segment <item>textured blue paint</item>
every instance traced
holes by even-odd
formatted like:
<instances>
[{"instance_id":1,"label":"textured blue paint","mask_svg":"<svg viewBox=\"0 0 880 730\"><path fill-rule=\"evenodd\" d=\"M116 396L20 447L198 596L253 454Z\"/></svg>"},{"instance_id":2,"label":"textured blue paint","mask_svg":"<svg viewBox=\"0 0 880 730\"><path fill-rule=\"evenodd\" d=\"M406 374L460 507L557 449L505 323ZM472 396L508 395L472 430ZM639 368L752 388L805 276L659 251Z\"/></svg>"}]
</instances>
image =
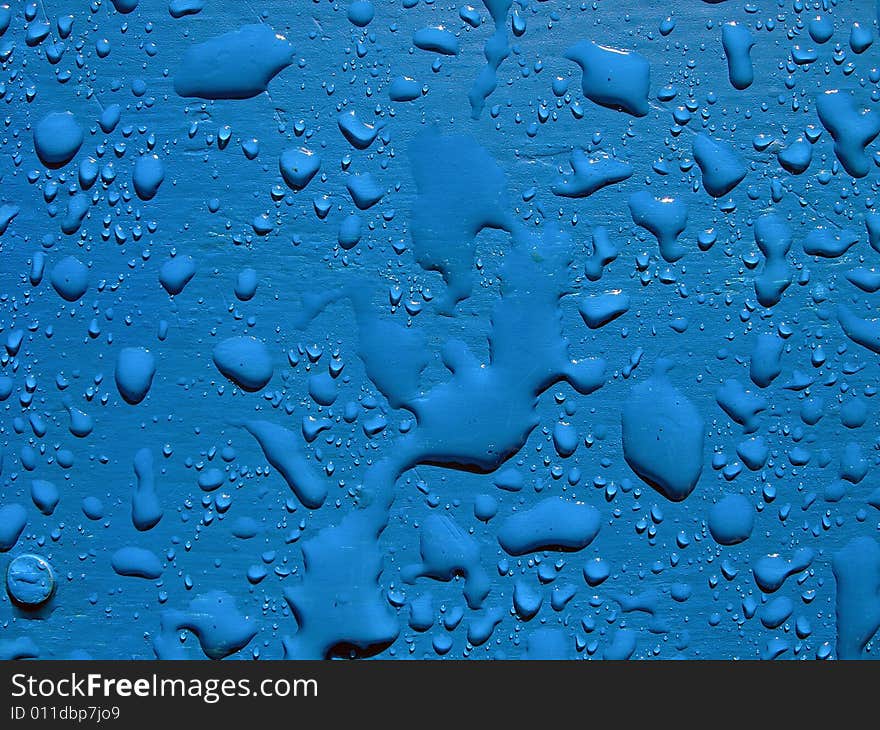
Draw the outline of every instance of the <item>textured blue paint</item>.
<instances>
[{"instance_id":1,"label":"textured blue paint","mask_svg":"<svg viewBox=\"0 0 880 730\"><path fill-rule=\"evenodd\" d=\"M0 657L191 658L874 658L880 617L880 415L877 404L880 274L878 9L872 2L690 2L671 7L648 2L358 0L234 3L215 0L98 0L0 6L0 97L6 103L0 165L0 492Z\"/></svg>"}]
</instances>

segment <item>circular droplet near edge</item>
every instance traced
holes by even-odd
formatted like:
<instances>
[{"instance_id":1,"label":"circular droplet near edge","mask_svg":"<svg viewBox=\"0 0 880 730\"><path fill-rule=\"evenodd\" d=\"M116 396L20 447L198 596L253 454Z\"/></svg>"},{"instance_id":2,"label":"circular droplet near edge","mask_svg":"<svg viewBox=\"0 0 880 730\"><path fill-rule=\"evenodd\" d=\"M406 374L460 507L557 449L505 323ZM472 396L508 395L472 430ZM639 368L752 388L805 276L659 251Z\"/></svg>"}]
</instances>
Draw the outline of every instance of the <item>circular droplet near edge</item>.
<instances>
[{"instance_id":1,"label":"circular droplet near edge","mask_svg":"<svg viewBox=\"0 0 880 730\"><path fill-rule=\"evenodd\" d=\"M8 565L6 575L6 586L8 594L14 603L25 608L36 608L46 603L54 594L56 586L54 573L49 563L42 557L31 554L25 554L16 557Z\"/></svg>"}]
</instances>

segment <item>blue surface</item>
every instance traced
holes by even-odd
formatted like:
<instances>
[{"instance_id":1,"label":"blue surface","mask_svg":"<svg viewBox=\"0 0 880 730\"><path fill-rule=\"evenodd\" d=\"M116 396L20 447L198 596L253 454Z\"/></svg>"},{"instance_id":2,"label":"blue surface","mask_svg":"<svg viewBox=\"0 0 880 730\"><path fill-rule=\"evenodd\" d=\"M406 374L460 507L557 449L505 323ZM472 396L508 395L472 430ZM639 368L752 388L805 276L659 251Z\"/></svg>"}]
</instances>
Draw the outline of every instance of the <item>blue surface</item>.
<instances>
[{"instance_id":1,"label":"blue surface","mask_svg":"<svg viewBox=\"0 0 880 730\"><path fill-rule=\"evenodd\" d=\"M0 575L0 658L213 658L874 658L880 617L880 414L877 396L880 286L878 6L873 2L628 2L361 0L238 3L209 0L107 0L0 7L0 97L6 103L0 146Z\"/></svg>"}]
</instances>

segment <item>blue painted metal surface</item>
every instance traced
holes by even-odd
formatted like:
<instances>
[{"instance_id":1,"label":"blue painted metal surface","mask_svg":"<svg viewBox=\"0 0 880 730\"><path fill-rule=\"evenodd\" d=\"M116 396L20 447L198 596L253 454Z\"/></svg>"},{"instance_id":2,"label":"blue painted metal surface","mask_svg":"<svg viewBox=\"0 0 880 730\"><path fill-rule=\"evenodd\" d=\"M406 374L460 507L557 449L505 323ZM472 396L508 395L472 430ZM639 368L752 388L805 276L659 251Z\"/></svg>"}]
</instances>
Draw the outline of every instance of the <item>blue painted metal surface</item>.
<instances>
[{"instance_id":1,"label":"blue painted metal surface","mask_svg":"<svg viewBox=\"0 0 880 730\"><path fill-rule=\"evenodd\" d=\"M5 102L0 161L0 569L0 657L319 658L857 658L877 656L872 638L880 625L880 494L877 490L880 218L876 214L880 120L877 8L873 2L625 2L361 0L236 3L213 0L18 3L0 8L0 98Z\"/></svg>"}]
</instances>

